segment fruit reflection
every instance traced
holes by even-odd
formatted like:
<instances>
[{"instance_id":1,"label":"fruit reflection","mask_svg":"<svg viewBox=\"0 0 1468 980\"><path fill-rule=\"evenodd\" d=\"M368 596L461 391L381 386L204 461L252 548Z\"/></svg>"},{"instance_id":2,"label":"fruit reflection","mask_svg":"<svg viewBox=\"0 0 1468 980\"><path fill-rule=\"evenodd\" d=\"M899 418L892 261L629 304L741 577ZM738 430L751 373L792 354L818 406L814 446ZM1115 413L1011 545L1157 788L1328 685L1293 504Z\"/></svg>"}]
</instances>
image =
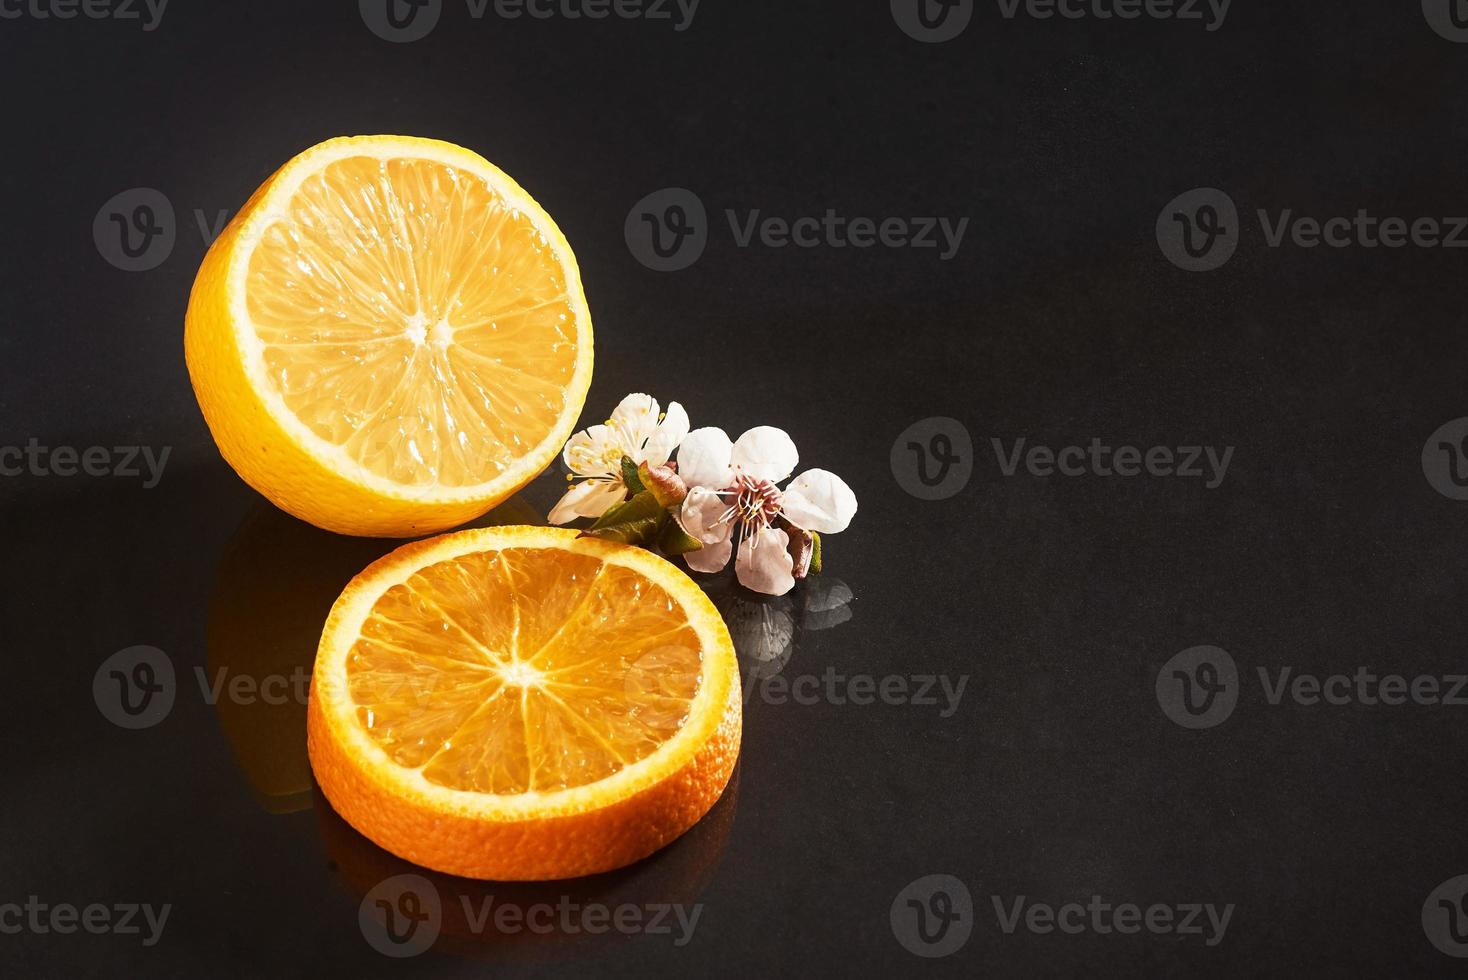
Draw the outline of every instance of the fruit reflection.
<instances>
[{"instance_id":1,"label":"fruit reflection","mask_svg":"<svg viewBox=\"0 0 1468 980\"><path fill-rule=\"evenodd\" d=\"M431 906L434 912L432 948L458 954L514 962L545 963L575 958L580 951L640 940L685 944L703 910L694 908L715 873L727 843L736 812L740 771L737 766L722 797L702 820L676 841L640 862L612 872L566 880L499 882L462 878L426 869L381 849L341 819L318 789L315 799L318 826L331 871L359 907L364 935L374 946L406 941L408 931L395 928ZM589 909L606 910L595 931ZM400 904L404 913L396 922L383 920ZM630 925L617 926L619 909L625 909ZM411 891L411 902L401 901L404 887ZM380 924L368 922L375 913Z\"/></svg>"},{"instance_id":2,"label":"fruit reflection","mask_svg":"<svg viewBox=\"0 0 1468 980\"><path fill-rule=\"evenodd\" d=\"M321 630L332 604L348 582L365 567L403 542L339 536L298 520L262 501L249 513L225 548L217 568L207 630L207 680L221 727L256 798L269 813L295 812L312 807L312 778L306 751L306 692ZM517 495L475 522L475 526L542 523L537 513Z\"/></svg>"},{"instance_id":3,"label":"fruit reflection","mask_svg":"<svg viewBox=\"0 0 1468 980\"><path fill-rule=\"evenodd\" d=\"M760 595L741 586L730 572L711 576L698 576L699 584L725 619L739 660L746 713L750 709L756 689L762 682L783 672L798 650L815 632L832 628L851 619L852 590L845 582L830 575L813 576L803 581L795 590L782 596Z\"/></svg>"}]
</instances>

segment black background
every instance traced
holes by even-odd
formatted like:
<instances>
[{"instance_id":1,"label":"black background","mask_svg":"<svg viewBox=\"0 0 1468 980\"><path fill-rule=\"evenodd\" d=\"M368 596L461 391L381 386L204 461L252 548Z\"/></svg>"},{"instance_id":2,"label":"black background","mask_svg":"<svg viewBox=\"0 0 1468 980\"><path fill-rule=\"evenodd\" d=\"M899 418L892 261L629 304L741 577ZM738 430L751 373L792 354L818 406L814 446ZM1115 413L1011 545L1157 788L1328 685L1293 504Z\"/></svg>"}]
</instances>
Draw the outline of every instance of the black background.
<instances>
[{"instance_id":1,"label":"black background","mask_svg":"<svg viewBox=\"0 0 1468 980\"><path fill-rule=\"evenodd\" d=\"M1462 215L1468 49L1435 35L1416 3L1297 4L1236 0L1216 33L1199 22L1006 19L981 2L966 33L944 44L919 44L898 29L885 2L765 4L704 0L689 30L637 20L474 20L453 0L431 37L399 46L372 36L352 2L171 3L155 32L119 21L0 20L0 178L7 256L0 270L0 444L172 446L163 481L23 476L0 479L6 723L0 832L0 901L172 903L160 943L114 935L0 935L0 963L10 976L705 975L1433 975L1460 968L1425 939L1418 915L1432 888L1467 869L1462 708L1268 705L1254 668L1441 675L1463 669L1466 504L1435 493L1418 462L1425 439L1467 411L1461 251L1267 247L1253 213ZM381 132L442 137L484 153L551 212L577 251L597 331L589 422L631 390L682 401L697 425L786 427L810 464L844 475L862 504L851 530L828 541L828 569L855 592L848 623L799 631L788 672L971 676L956 714L916 705L751 704L736 788L692 834L628 872L543 893L705 906L687 947L658 936L530 943L449 942L411 961L380 957L357 928L362 884L411 869L365 842L308 795L292 813L267 813L192 673L220 656L309 659L321 617L344 582L390 543L332 538L274 513L219 458L195 404L182 357L182 313L204 244L192 212L233 211L277 165L324 137ZM932 249L736 248L723 211L969 218L961 250L946 263ZM1001 477L988 440L1236 447L1222 486L1179 478ZM1094 893L1111 902L1235 904L1225 938L1003 933L990 900L1085 901ZM1152 691L1157 669L1178 651L1206 642L1228 649L1245 679L1238 710L1219 728L1188 732L1165 718ZM1160 254L1153 226L1164 203L1199 185L1227 190L1244 216L1238 254L1211 274L1182 272ZM662 275L638 264L622 239L632 203L667 185L696 190L711 213L710 246L691 269ZM166 650L181 678L174 711L155 728L124 732L101 717L89 692L99 663L135 643ZM93 215L118 191L159 188L178 210L178 245L158 269L128 274L104 262L91 238ZM888 463L897 433L932 415L959 418L975 439L974 477L957 497L929 503L902 491ZM972 938L948 959L914 958L893 936L888 909L904 885L934 872L959 876L974 895ZM434 877L440 891L531 901L532 892ZM523 491L521 505L544 515L561 485L554 471ZM260 748L290 754L300 738L289 731ZM220 617L262 633L221 639Z\"/></svg>"}]
</instances>

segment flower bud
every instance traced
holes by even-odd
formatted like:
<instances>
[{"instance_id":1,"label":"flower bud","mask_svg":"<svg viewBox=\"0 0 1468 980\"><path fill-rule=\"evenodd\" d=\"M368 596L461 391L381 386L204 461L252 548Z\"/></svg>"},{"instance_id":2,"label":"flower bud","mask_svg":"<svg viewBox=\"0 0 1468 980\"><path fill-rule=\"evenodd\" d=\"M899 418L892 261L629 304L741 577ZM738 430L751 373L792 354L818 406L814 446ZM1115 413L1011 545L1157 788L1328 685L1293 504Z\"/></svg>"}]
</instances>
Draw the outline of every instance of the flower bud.
<instances>
[{"instance_id":1,"label":"flower bud","mask_svg":"<svg viewBox=\"0 0 1468 980\"><path fill-rule=\"evenodd\" d=\"M680 505L688 494L688 489L671 464L651 466L644 461L638 467L638 477L645 488L651 491L661 506L671 507Z\"/></svg>"},{"instance_id":2,"label":"flower bud","mask_svg":"<svg viewBox=\"0 0 1468 980\"><path fill-rule=\"evenodd\" d=\"M814 553L814 540L811 533L787 523L785 529L788 539L787 548L793 559L792 576L798 580L806 578L809 573Z\"/></svg>"}]
</instances>

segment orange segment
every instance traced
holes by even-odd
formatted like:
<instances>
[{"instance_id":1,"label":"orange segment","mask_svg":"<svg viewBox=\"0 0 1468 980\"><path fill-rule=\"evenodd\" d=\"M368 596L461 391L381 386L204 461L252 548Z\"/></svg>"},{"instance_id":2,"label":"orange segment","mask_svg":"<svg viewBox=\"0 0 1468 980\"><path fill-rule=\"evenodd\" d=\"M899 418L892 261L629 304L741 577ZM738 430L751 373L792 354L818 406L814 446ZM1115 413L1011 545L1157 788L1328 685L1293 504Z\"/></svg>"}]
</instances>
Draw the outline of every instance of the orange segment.
<instances>
[{"instance_id":1,"label":"orange segment","mask_svg":"<svg viewBox=\"0 0 1468 980\"><path fill-rule=\"evenodd\" d=\"M718 799L738 753L739 681L726 628L700 589L672 565L641 549L583 538L563 529L491 528L450 535L401 548L356 578L336 604L322 639L312 686L310 751L318 780L343 817L390 851L440 870L477 877L520 878L562 877L608 870L644 856L690 827ZM466 814L468 843L438 840L433 823L452 813Z\"/></svg>"},{"instance_id":2,"label":"orange segment","mask_svg":"<svg viewBox=\"0 0 1468 980\"><path fill-rule=\"evenodd\" d=\"M387 136L331 140L299 155L267 181L213 245L195 284L186 329L186 349L198 399L223 454L245 479L285 509L320 526L349 533L411 534L440 529L483 512L523 485L552 459L576 422L590 378L592 332L574 256L552 220L510 178L470 151L437 141Z\"/></svg>"},{"instance_id":3,"label":"orange segment","mask_svg":"<svg viewBox=\"0 0 1468 980\"><path fill-rule=\"evenodd\" d=\"M697 689L701 649L683 611L664 590L628 569L609 566L591 556L513 548L475 552L424 568L386 592L373 607L345 667L359 722L398 765L423 768L426 779L445 787L497 794L555 790L595 782L652 753L681 725ZM645 683L626 684L643 654L656 644L659 670L679 680L671 689Z\"/></svg>"}]
</instances>

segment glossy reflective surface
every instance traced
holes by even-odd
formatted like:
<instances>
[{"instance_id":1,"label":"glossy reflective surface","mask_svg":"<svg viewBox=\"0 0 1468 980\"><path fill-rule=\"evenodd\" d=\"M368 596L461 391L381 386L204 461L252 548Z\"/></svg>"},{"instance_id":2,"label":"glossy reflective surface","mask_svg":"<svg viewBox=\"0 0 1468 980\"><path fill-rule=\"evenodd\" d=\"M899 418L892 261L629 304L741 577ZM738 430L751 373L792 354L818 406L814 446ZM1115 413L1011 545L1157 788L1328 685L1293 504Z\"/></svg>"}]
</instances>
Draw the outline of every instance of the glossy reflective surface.
<instances>
[{"instance_id":1,"label":"glossy reflective surface","mask_svg":"<svg viewBox=\"0 0 1468 980\"><path fill-rule=\"evenodd\" d=\"M1283 217L1461 215L1465 56L1409 3L1338 8L1236 2L1219 31L1185 20L1012 19L977 3L962 35L934 45L907 36L886 5L703 4L687 31L657 20L477 19L448 2L432 35L401 45L374 36L352 4L170 4L160 27L85 18L0 20L0 118L10 139L0 178L10 255L0 278L0 629L7 669L0 850L0 927L4 976L1187 976L1450 976L1468 850L1461 829L1468 755L1461 706L1441 704L1465 666L1468 503L1459 498L1465 415L1462 252L1450 248L1308 247L1266 239ZM425 873L369 845L321 802L304 759L302 690L324 611L352 575L395 543L324 535L271 510L221 463L198 413L182 359L182 313L208 231L292 153L333 134L384 131L440 136L479 150L525 183L576 247L597 329L597 365L584 425L636 390L685 404L695 426L783 425L809 464L841 474L861 502L852 528L826 541L823 587L758 601L710 584L735 633L748 684L737 781L703 823L648 862L597 879L541 886L486 884ZM1158 224L1210 204L1178 195L1211 186L1236 205L1237 247L1213 272L1188 272L1159 247ZM697 260L628 247L629 210L646 197L697 216L689 191L707 215ZM855 218L969 220L957 249L938 248L835 245ZM553 471L493 519L539 520L566 485ZM821 218L817 247L766 244L763 221ZM1115 475L1124 446L1135 447L1137 476Z\"/></svg>"}]
</instances>

